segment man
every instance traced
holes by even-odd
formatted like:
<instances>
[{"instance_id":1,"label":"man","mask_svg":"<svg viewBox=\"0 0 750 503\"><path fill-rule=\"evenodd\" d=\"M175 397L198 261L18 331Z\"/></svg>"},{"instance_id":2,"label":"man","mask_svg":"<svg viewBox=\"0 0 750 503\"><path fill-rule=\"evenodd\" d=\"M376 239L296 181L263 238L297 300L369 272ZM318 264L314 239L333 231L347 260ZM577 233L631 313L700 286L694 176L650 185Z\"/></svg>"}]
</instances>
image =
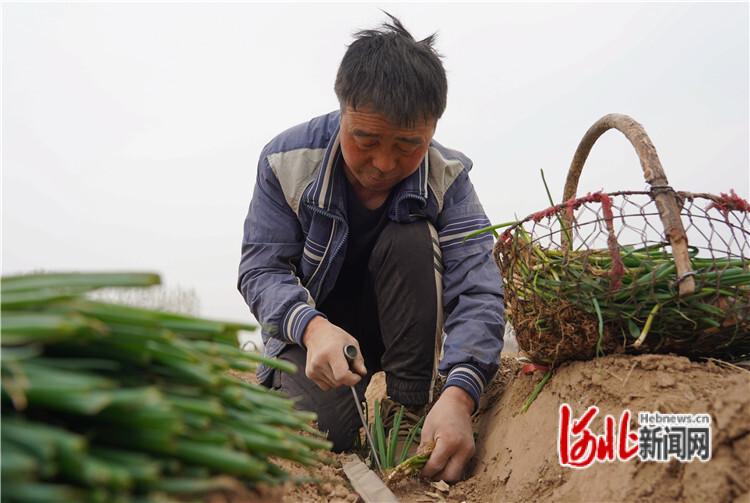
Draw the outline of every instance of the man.
<instances>
[{"instance_id":1,"label":"man","mask_svg":"<svg viewBox=\"0 0 750 503\"><path fill-rule=\"evenodd\" d=\"M334 85L341 109L281 133L264 148L259 161L257 180L245 225L238 288L261 325L266 354L290 361L305 371L290 376L262 366L257 377L263 384L300 397L299 407L317 412L319 429L327 432L337 452L351 447L360 423L348 386L355 386L361 398L373 372L385 370L388 397L412 410L423 410L430 399L444 331L446 335L439 370L447 379L439 398L424 421L421 442L437 441L422 474L450 481L458 480L475 449L470 421L484 387L497 370L504 326L501 278L491 256L492 238L486 234L465 239L468 234L489 224L468 176L472 162L459 152L447 149L432 139L437 122L446 107L447 80L440 58L432 47L433 37L417 42L394 16L388 24L356 34L341 63ZM342 353L345 345L354 344L361 354L350 366Z\"/></svg>"}]
</instances>

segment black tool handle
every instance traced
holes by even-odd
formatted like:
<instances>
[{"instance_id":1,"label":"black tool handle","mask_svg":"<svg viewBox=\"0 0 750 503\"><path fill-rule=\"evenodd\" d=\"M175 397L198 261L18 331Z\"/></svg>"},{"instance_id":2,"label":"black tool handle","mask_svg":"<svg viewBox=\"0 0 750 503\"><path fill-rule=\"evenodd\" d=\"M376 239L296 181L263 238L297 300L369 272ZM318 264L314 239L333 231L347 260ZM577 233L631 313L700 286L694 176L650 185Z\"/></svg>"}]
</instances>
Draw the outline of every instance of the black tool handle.
<instances>
[{"instance_id":1,"label":"black tool handle","mask_svg":"<svg viewBox=\"0 0 750 503\"><path fill-rule=\"evenodd\" d=\"M349 364L350 368L352 364L356 358L358 354L358 350L356 346L349 344L351 345L346 345L343 349L344 356Z\"/></svg>"}]
</instances>

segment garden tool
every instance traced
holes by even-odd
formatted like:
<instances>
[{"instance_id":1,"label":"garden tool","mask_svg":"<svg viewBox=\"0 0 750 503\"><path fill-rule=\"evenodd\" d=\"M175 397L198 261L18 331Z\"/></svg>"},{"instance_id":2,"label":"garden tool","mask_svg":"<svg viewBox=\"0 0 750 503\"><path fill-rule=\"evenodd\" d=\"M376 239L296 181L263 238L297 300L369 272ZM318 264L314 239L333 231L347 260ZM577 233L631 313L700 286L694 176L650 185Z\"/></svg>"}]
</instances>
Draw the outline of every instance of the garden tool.
<instances>
[{"instance_id":1,"label":"garden tool","mask_svg":"<svg viewBox=\"0 0 750 503\"><path fill-rule=\"evenodd\" d=\"M371 452L379 471L383 472L381 464L377 454L371 434L365 417L362 408L361 404L354 386L350 386L355 404L356 409L359 415L362 425L364 428L367 439ZM352 365L358 354L358 350L356 346L350 344L344 347L343 351L350 368L352 370Z\"/></svg>"}]
</instances>

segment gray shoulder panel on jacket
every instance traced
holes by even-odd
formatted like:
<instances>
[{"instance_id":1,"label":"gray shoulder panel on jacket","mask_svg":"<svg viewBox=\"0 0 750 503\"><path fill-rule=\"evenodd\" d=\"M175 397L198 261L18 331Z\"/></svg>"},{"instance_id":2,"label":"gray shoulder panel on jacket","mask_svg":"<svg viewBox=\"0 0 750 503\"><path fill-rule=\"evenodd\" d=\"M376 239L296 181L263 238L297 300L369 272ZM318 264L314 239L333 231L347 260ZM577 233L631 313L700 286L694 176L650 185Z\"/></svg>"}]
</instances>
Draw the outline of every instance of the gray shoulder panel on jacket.
<instances>
[{"instance_id":1,"label":"gray shoulder panel on jacket","mask_svg":"<svg viewBox=\"0 0 750 503\"><path fill-rule=\"evenodd\" d=\"M267 157L270 166L280 184L287 203L298 216L299 214L299 204L305 188L313 180L325 154L325 148L312 149L307 147L293 150L271 154Z\"/></svg>"},{"instance_id":2,"label":"gray shoulder panel on jacket","mask_svg":"<svg viewBox=\"0 0 750 503\"><path fill-rule=\"evenodd\" d=\"M447 159L436 147L429 147L429 165L428 184L435 195L438 205L438 212L442 211L445 193L450 187L465 167L461 161L457 159Z\"/></svg>"}]
</instances>

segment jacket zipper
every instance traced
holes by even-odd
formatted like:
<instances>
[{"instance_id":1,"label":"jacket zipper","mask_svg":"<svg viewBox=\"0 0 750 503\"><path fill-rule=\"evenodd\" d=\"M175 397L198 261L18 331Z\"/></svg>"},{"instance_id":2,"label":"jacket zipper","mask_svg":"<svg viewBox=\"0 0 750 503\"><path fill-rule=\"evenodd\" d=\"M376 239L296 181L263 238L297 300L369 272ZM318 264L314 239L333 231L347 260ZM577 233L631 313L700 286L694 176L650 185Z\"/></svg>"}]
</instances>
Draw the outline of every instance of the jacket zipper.
<instances>
[{"instance_id":1,"label":"jacket zipper","mask_svg":"<svg viewBox=\"0 0 750 503\"><path fill-rule=\"evenodd\" d=\"M306 203L307 208L314 213L317 213L335 221L331 232L332 234L331 239L335 237L336 223L346 226L346 222L340 217L324 210L320 209L319 207L310 205ZM334 249L333 253L330 258L323 272L323 276L320 282L315 297L316 301L322 288L323 282L331 264L337 256L346 241L348 232L344 234L343 238ZM308 281L306 282L306 286L310 284L314 279L326 260L326 256L330 248L330 246L325 250L320 262Z\"/></svg>"}]
</instances>

